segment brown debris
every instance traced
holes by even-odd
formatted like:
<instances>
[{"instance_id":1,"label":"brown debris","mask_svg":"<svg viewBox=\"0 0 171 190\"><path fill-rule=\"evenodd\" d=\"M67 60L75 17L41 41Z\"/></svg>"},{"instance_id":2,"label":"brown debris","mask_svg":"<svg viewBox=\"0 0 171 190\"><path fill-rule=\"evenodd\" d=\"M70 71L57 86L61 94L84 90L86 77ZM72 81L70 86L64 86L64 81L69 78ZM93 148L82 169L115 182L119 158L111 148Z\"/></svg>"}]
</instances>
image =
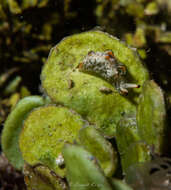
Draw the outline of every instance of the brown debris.
<instances>
[{"instance_id":1,"label":"brown debris","mask_svg":"<svg viewBox=\"0 0 171 190\"><path fill-rule=\"evenodd\" d=\"M26 188L24 182L24 177L22 173L18 171L15 170L9 163L7 159L4 154L1 154L0 157L0 190L26 190Z\"/></svg>"}]
</instances>

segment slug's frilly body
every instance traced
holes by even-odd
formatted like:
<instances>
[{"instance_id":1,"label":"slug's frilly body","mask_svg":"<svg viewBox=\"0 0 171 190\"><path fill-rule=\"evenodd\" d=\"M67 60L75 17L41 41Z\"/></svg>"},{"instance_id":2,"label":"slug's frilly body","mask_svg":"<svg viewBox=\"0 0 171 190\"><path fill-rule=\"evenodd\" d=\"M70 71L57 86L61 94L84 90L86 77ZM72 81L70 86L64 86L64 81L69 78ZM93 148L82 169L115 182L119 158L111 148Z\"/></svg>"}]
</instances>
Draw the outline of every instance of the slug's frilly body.
<instances>
[{"instance_id":1,"label":"slug's frilly body","mask_svg":"<svg viewBox=\"0 0 171 190\"><path fill-rule=\"evenodd\" d=\"M112 84L117 90L120 94L124 94L124 95L128 93L128 88L139 88L139 85L134 84L126 83L125 82L124 76L126 75L126 68L122 63L118 62L114 56L113 51L97 52L90 51L86 57L84 58L83 62L82 62L78 65L79 71L94 75L104 79L105 80Z\"/></svg>"}]
</instances>

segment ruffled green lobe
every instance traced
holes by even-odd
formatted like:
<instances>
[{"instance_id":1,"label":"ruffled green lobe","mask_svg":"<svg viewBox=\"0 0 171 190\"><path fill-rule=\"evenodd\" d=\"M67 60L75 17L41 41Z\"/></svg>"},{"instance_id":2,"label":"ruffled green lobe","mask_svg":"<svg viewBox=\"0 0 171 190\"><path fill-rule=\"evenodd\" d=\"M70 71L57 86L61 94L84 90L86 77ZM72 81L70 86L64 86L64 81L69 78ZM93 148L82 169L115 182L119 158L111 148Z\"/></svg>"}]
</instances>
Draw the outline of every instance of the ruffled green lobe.
<instances>
[{"instance_id":1,"label":"ruffled green lobe","mask_svg":"<svg viewBox=\"0 0 171 190\"><path fill-rule=\"evenodd\" d=\"M11 164L17 169L22 169L24 162L21 154L19 148L19 135L22 129L24 119L25 119L30 111L35 108L41 106L45 104L46 102L42 97L36 96L31 96L29 97L23 98L23 99L19 101L19 102L16 106L8 116L7 120L5 121L4 128L2 132L1 141L2 145L2 149L5 155L8 159Z\"/></svg>"},{"instance_id":2,"label":"ruffled green lobe","mask_svg":"<svg viewBox=\"0 0 171 190\"><path fill-rule=\"evenodd\" d=\"M74 139L78 136L78 132L86 123L79 115L72 111L64 107L59 107L52 105L41 107L36 109L31 112L25 121L23 129L20 136L20 148L23 157L26 162L32 166L39 164L42 164L48 167L52 170L58 175L62 177L65 176L65 167L63 167L62 159L61 150L64 144L68 142L73 144Z\"/></svg>"},{"instance_id":3,"label":"ruffled green lobe","mask_svg":"<svg viewBox=\"0 0 171 190\"><path fill-rule=\"evenodd\" d=\"M127 78L127 82L134 83L141 85L149 78L148 72L141 62L135 50L128 47L117 39L109 35L109 34L98 31L91 31L78 34L65 38L51 50L49 57L42 71L41 77L42 85L44 89L54 102L59 103L73 109L80 114L91 123L95 124L106 136L114 136L116 131L116 125L122 116L122 112L126 113L131 111L135 112L135 106L138 100L138 96L142 89L130 90L128 97L121 96L112 85L100 78L80 72L77 68L78 64L83 61L84 57L91 51L101 51L112 50L116 58L126 66L128 71ZM99 89L104 86L114 91L109 94L102 93Z\"/></svg>"},{"instance_id":4,"label":"ruffled green lobe","mask_svg":"<svg viewBox=\"0 0 171 190\"><path fill-rule=\"evenodd\" d=\"M166 114L165 103L163 93L161 89L153 80L150 80L145 82L142 93L140 97L140 99L137 111L137 116L138 132L142 140L146 142L148 144L152 146L154 146L156 152L158 153L162 153L165 148L164 147L165 142L166 138L167 127L166 120Z\"/></svg>"}]
</instances>

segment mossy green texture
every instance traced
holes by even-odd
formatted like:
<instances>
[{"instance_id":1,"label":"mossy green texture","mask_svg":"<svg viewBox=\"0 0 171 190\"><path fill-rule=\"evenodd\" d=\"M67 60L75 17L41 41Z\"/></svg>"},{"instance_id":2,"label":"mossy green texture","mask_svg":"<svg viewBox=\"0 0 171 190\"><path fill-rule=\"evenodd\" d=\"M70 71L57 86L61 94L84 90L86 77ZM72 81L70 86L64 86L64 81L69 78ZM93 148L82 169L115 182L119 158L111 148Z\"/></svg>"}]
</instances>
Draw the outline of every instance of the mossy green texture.
<instances>
[{"instance_id":1,"label":"mossy green texture","mask_svg":"<svg viewBox=\"0 0 171 190\"><path fill-rule=\"evenodd\" d=\"M108 181L103 172L96 162L95 158L87 151L82 147L77 145L74 145L66 144L63 149L62 153L64 157L65 162L67 171L67 180L69 183L70 189L73 190L112 190L112 188L108 182Z\"/></svg>"},{"instance_id":2,"label":"mossy green texture","mask_svg":"<svg viewBox=\"0 0 171 190\"><path fill-rule=\"evenodd\" d=\"M118 157L116 152L109 141L106 140L96 129L91 126L89 126L80 130L79 135L79 140L82 146L87 150L94 156L98 159L100 165L104 172L107 177L112 176L112 175L115 171L117 167L118 161Z\"/></svg>"},{"instance_id":3,"label":"mossy green texture","mask_svg":"<svg viewBox=\"0 0 171 190\"><path fill-rule=\"evenodd\" d=\"M35 108L41 106L45 104L45 100L41 97L37 96L29 96L31 97L26 97L21 100L15 107L9 115L6 121L5 120L4 128L2 132L1 141L2 145L2 149L4 153L8 159L11 164L17 169L22 169L24 162L21 153L19 149L19 135L21 131L23 124L24 119L25 119L30 111Z\"/></svg>"},{"instance_id":4,"label":"mossy green texture","mask_svg":"<svg viewBox=\"0 0 171 190\"><path fill-rule=\"evenodd\" d=\"M140 99L137 111L137 116L138 132L142 140L144 140L147 144L152 145L154 145L155 149L155 152L160 153L162 153L165 139L166 137L166 126L167 128L166 121L166 114L164 98L163 93L159 86L152 80L148 80L150 81L146 81L143 87L143 90Z\"/></svg>"},{"instance_id":5,"label":"mossy green texture","mask_svg":"<svg viewBox=\"0 0 171 190\"><path fill-rule=\"evenodd\" d=\"M24 172L23 170L24 175L24 179L27 186L27 190L34 190L32 189L39 190L64 190L68 189L65 187L67 187L63 180L58 176L54 173L49 170L49 168L40 165L35 167L32 167L27 164L25 164L24 167Z\"/></svg>"},{"instance_id":6,"label":"mossy green texture","mask_svg":"<svg viewBox=\"0 0 171 190\"><path fill-rule=\"evenodd\" d=\"M72 111L64 107L57 107L53 105L48 106L42 107L36 109L31 112L26 120L25 120L23 129L20 136L20 148L23 157L25 161L29 164L33 166L37 164L42 164L48 167L61 177L65 176L65 168L60 166L64 164L62 164L61 149L66 142L72 143L78 134L78 130L86 124L79 115Z\"/></svg>"},{"instance_id":7,"label":"mossy green texture","mask_svg":"<svg viewBox=\"0 0 171 190\"><path fill-rule=\"evenodd\" d=\"M121 163L123 172L125 173L128 167L133 164L141 162L146 162L144 161L150 160L150 152L149 148L146 143L141 142L141 139L138 134L137 125L135 116L127 115L120 121L117 127L116 134L116 140L118 148L119 153L121 158Z\"/></svg>"},{"instance_id":8,"label":"mossy green texture","mask_svg":"<svg viewBox=\"0 0 171 190\"><path fill-rule=\"evenodd\" d=\"M138 100L138 96L142 89L141 88L132 90L129 91L129 95L126 97L120 95L113 86L101 78L84 73L79 71L77 67L79 64L90 51L101 51L112 50L117 60L124 64L127 68L127 82L134 83L141 85L149 78L148 72L140 60L136 51L128 47L122 42L108 34L100 31L91 31L73 35L64 39L51 50L49 57L42 71L41 78L43 88L53 101L71 108L80 114L91 123L93 123L107 136L115 136L116 125L122 116L122 112L127 113L131 111L135 111L136 104ZM99 89L104 86L112 90L114 93L107 94L100 91Z\"/></svg>"}]
</instances>

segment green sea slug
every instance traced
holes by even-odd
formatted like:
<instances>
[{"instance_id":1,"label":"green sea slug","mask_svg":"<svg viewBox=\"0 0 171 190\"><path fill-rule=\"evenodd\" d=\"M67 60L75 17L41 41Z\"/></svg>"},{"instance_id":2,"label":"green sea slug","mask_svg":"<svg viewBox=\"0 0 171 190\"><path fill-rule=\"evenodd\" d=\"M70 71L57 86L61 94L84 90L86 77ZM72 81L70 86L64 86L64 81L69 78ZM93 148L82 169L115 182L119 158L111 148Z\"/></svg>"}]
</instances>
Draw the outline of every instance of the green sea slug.
<instances>
[{"instance_id":1,"label":"green sea slug","mask_svg":"<svg viewBox=\"0 0 171 190\"><path fill-rule=\"evenodd\" d=\"M45 99L39 96L29 96L31 97L26 97L24 98L19 102L8 116L7 120L5 121L4 128L2 132L1 141L2 145L2 149L9 161L15 168L21 170L23 166L24 162L21 153L19 149L19 136L22 129L24 119L25 119L30 111L37 107L45 105L47 102Z\"/></svg>"}]
</instances>

